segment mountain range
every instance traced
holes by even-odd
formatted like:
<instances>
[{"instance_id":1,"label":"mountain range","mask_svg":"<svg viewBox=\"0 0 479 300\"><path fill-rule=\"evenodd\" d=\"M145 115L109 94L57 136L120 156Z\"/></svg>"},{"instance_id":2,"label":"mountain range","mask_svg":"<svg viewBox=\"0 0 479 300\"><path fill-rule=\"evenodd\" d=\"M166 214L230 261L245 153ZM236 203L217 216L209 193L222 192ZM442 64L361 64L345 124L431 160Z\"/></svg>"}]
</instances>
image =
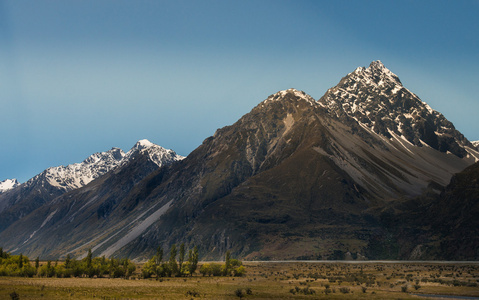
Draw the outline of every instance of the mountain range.
<instances>
[{"instance_id":1,"label":"mountain range","mask_svg":"<svg viewBox=\"0 0 479 300\"><path fill-rule=\"evenodd\" d=\"M70 255L82 257L90 247L95 255L122 256L142 260L150 256L160 244L166 250L173 244L198 245L202 259L220 259L227 250L245 259L479 259L478 225L474 213L478 212L478 172L479 151L440 113L434 110L402 85L401 81L378 60L348 74L318 100L301 91L289 89L271 95L232 125L219 129L184 159L169 151L170 156L150 153L151 143L142 140L126 154L117 148L90 157L81 164L49 169L30 180L0 195L0 243L6 250L46 258L56 258Z\"/></svg>"},{"instance_id":2,"label":"mountain range","mask_svg":"<svg viewBox=\"0 0 479 300\"><path fill-rule=\"evenodd\" d=\"M25 183L19 184L17 180L5 180L0 186L5 186L1 195L0 193L0 231L5 229L17 220L22 218L41 206L48 204L57 197L63 194L83 187L94 180L111 171L127 164L139 155L146 156L150 164L145 170L146 175L154 169L184 158L184 157L177 155L174 151L165 149L146 140L140 140L126 153L122 150L118 148L113 148L108 151L93 154L80 163L49 168L32 178Z\"/></svg>"}]
</instances>

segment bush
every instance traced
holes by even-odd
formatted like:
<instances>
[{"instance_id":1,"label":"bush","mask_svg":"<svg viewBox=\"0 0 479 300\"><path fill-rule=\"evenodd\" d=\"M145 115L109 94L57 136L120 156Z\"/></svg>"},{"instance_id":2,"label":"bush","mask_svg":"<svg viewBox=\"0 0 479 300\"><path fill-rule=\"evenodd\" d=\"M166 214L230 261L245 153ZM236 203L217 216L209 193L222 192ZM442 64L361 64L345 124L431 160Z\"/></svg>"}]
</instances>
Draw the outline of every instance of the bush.
<instances>
[{"instance_id":1,"label":"bush","mask_svg":"<svg viewBox=\"0 0 479 300\"><path fill-rule=\"evenodd\" d=\"M235 277L241 277L245 275L246 271L244 266L240 266L232 271L234 272L233 273Z\"/></svg>"},{"instance_id":2,"label":"bush","mask_svg":"<svg viewBox=\"0 0 479 300\"><path fill-rule=\"evenodd\" d=\"M234 293L235 293L235 295L241 299L241 298L245 296L244 291L243 293L243 289L237 288L239 289L236 289Z\"/></svg>"},{"instance_id":3,"label":"bush","mask_svg":"<svg viewBox=\"0 0 479 300\"><path fill-rule=\"evenodd\" d=\"M41 266L38 271L38 273L37 275L41 277L53 277L55 274L55 268L51 266L51 261L48 261L46 265Z\"/></svg>"},{"instance_id":4,"label":"bush","mask_svg":"<svg viewBox=\"0 0 479 300\"><path fill-rule=\"evenodd\" d=\"M20 298L19 294L14 291L10 294L11 299L14 300L19 300Z\"/></svg>"},{"instance_id":5,"label":"bush","mask_svg":"<svg viewBox=\"0 0 479 300\"><path fill-rule=\"evenodd\" d=\"M341 293L346 294L350 292L350 289L347 287L342 287L339 289Z\"/></svg>"},{"instance_id":6,"label":"bush","mask_svg":"<svg viewBox=\"0 0 479 300\"><path fill-rule=\"evenodd\" d=\"M152 275L156 273L156 264L154 260L154 258L152 258L144 264L141 273L142 271L142 276L144 279L151 278Z\"/></svg>"},{"instance_id":7,"label":"bush","mask_svg":"<svg viewBox=\"0 0 479 300\"><path fill-rule=\"evenodd\" d=\"M315 290L310 288L309 286L301 289L297 285L294 289L290 289L290 293L294 294L299 293L297 294L311 295L316 294L316 292Z\"/></svg>"},{"instance_id":8,"label":"bush","mask_svg":"<svg viewBox=\"0 0 479 300\"><path fill-rule=\"evenodd\" d=\"M186 296L196 297L200 297L200 293L198 291L194 290L188 290L186 294Z\"/></svg>"},{"instance_id":9,"label":"bush","mask_svg":"<svg viewBox=\"0 0 479 300\"><path fill-rule=\"evenodd\" d=\"M206 263L202 265L201 264L200 270L199 270L202 275L204 276L212 274L211 273L211 269L210 264Z\"/></svg>"},{"instance_id":10,"label":"bush","mask_svg":"<svg viewBox=\"0 0 479 300\"><path fill-rule=\"evenodd\" d=\"M211 271L211 275L215 276L219 276L223 275L224 270L222 269L222 265L214 263L211 263L210 265Z\"/></svg>"}]
</instances>

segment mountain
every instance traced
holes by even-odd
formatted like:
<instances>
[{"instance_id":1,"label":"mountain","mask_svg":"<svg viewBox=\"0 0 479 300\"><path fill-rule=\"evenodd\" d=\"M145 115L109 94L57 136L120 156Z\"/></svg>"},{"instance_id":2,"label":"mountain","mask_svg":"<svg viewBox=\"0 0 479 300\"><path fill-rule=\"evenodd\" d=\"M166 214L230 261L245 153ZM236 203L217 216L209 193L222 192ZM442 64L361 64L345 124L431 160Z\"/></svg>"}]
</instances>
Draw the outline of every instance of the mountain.
<instances>
[{"instance_id":1,"label":"mountain","mask_svg":"<svg viewBox=\"0 0 479 300\"><path fill-rule=\"evenodd\" d=\"M400 259L411 257L431 236L432 219L413 230L412 224L418 224L424 219L423 208L433 206L444 192L453 176L479 160L479 152L443 115L433 110L402 85L399 78L377 60L367 68L359 68L345 77L317 101L305 93L294 89L285 90L271 95L232 125L219 129L183 160L158 168L151 168L151 162L146 155L136 154L129 161L86 186L61 195L13 224L0 234L0 243L5 249L45 258L54 258L70 254L80 257L91 247L94 255L125 256L141 260L151 255L160 244L166 250L173 244L199 245L202 259L220 259L228 249L238 257L249 259L343 259L347 254L355 257ZM429 258L442 259L437 244L428 243ZM443 253L453 253L450 245ZM439 245L449 236L442 236Z\"/></svg>"},{"instance_id":2,"label":"mountain","mask_svg":"<svg viewBox=\"0 0 479 300\"><path fill-rule=\"evenodd\" d=\"M82 162L65 166L51 167L27 181L26 183L19 185L0 196L0 231L5 229L14 222L38 208L48 203L58 196L68 192L85 186L94 180L114 169L129 162L139 152L143 153L148 156L148 159L158 167L183 158L172 151L165 149L146 140L139 140L126 154L120 148L113 148L108 151L94 154L90 156Z\"/></svg>"},{"instance_id":3,"label":"mountain","mask_svg":"<svg viewBox=\"0 0 479 300\"><path fill-rule=\"evenodd\" d=\"M379 217L378 211L392 201L401 201L417 196L430 189L438 193L449 181L452 175L476 161L479 155L451 124L449 129L456 138L447 149L460 148L455 154L443 149L435 149L421 139L424 128L411 126L411 135L419 137L419 145L408 141L406 137L392 131L387 135L370 128L349 115L342 105L333 110L327 101L329 94L338 88L332 88L319 102L304 93L293 89L282 91L271 96L234 124L219 130L192 153L168 176L163 175L151 197L171 199L174 203L167 213L138 240L130 244L122 253L136 255L147 249L152 249L159 240L167 245L180 241L204 245L204 256L212 259L220 257L227 248L233 250L237 255L250 259L334 258L337 253L346 252L375 255L372 240L387 238L388 234ZM429 112L427 106L414 95L405 93L411 104L410 114L415 114L414 109ZM379 97L369 109L369 115L380 114L384 99ZM364 85L372 89L376 82L370 78L359 78L356 85ZM182 193L178 195L172 186L182 182ZM440 124L442 115L431 113L436 123ZM356 74L351 74L340 82L340 86ZM383 67L384 78L391 73ZM337 99L347 102L347 97Z\"/></svg>"},{"instance_id":4,"label":"mountain","mask_svg":"<svg viewBox=\"0 0 479 300\"><path fill-rule=\"evenodd\" d=\"M473 141L472 143L478 150L479 148L479 141Z\"/></svg>"}]
</instances>

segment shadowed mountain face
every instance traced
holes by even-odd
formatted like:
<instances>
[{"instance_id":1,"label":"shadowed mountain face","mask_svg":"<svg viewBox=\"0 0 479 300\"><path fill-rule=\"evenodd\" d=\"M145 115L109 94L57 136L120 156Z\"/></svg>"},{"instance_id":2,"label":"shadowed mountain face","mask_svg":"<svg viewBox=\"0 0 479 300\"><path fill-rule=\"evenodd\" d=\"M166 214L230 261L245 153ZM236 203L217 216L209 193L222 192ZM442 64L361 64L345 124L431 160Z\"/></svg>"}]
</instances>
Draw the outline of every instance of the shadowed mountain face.
<instances>
[{"instance_id":1,"label":"shadowed mountain face","mask_svg":"<svg viewBox=\"0 0 479 300\"><path fill-rule=\"evenodd\" d=\"M271 95L234 124L218 130L185 159L134 180L147 166L146 161L139 158L79 189L66 194L35 211L0 234L0 241L8 241L3 248L36 255L56 257L70 253L81 256L91 247L96 255L127 255L132 258L143 258L151 254L159 244L168 249L171 244L184 242L188 245L199 245L203 259L218 259L229 249L238 256L251 259L342 258L348 252L355 256L406 258L417 240L413 233L408 236L397 230L392 230L387 218L389 210L404 214L408 210L395 208L428 191L434 198L449 182L452 175L474 163L479 156L477 150L442 116L402 86L398 78L377 61L366 68L360 68L349 74L317 102L303 92L291 89ZM400 239L405 240L403 250L397 245ZM423 200L430 204L434 200Z\"/></svg>"},{"instance_id":2,"label":"shadowed mountain face","mask_svg":"<svg viewBox=\"0 0 479 300\"><path fill-rule=\"evenodd\" d=\"M421 250L431 257L437 256L441 256L449 260L479 260L479 218L476 217L479 215L479 163L476 163L461 172L453 176L450 183L439 196L425 205L422 210L427 224L431 224L431 233L428 232L427 238Z\"/></svg>"}]
</instances>

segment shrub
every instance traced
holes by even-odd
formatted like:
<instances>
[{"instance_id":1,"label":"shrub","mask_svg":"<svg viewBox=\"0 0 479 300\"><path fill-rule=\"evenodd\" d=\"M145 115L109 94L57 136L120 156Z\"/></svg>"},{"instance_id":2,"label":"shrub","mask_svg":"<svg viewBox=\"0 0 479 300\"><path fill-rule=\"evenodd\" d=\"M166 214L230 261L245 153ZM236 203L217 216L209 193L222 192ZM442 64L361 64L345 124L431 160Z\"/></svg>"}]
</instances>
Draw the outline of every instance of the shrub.
<instances>
[{"instance_id":1,"label":"shrub","mask_svg":"<svg viewBox=\"0 0 479 300\"><path fill-rule=\"evenodd\" d=\"M211 271L211 275L215 276L219 276L223 275L224 270L222 269L222 265L214 263L211 263L210 265Z\"/></svg>"},{"instance_id":2,"label":"shrub","mask_svg":"<svg viewBox=\"0 0 479 300\"><path fill-rule=\"evenodd\" d=\"M241 299L241 298L245 296L243 290L244 289L239 288L237 289L236 289L234 293L235 293L235 295Z\"/></svg>"},{"instance_id":3,"label":"shrub","mask_svg":"<svg viewBox=\"0 0 479 300\"><path fill-rule=\"evenodd\" d=\"M241 266L238 267L233 270L233 272L234 276L239 277L240 277L244 276L246 272L245 267L241 265Z\"/></svg>"},{"instance_id":4,"label":"shrub","mask_svg":"<svg viewBox=\"0 0 479 300\"><path fill-rule=\"evenodd\" d=\"M186 294L186 296L199 297L200 297L200 293L198 291L194 290L188 290Z\"/></svg>"},{"instance_id":5,"label":"shrub","mask_svg":"<svg viewBox=\"0 0 479 300\"><path fill-rule=\"evenodd\" d=\"M200 273L204 276L209 275L211 275L211 269L210 264L206 263L202 265L201 265L200 269Z\"/></svg>"},{"instance_id":6,"label":"shrub","mask_svg":"<svg viewBox=\"0 0 479 300\"><path fill-rule=\"evenodd\" d=\"M20 298L19 294L14 291L10 294L11 299L14 300L19 300Z\"/></svg>"}]
</instances>

